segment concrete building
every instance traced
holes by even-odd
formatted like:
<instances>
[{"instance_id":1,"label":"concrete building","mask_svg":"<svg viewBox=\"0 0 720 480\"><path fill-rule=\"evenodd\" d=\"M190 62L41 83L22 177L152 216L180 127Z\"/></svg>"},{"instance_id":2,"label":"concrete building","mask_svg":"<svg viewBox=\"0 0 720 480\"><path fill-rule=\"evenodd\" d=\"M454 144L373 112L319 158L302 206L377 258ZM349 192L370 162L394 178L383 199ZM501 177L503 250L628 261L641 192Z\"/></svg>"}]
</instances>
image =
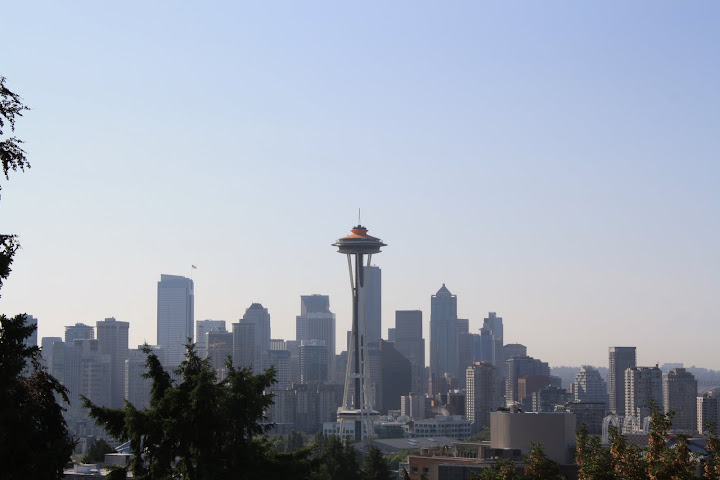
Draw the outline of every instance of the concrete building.
<instances>
[{"instance_id":1,"label":"concrete building","mask_svg":"<svg viewBox=\"0 0 720 480\"><path fill-rule=\"evenodd\" d=\"M193 341L194 319L194 284L192 280L181 276L161 274L161 279L158 283L157 304L157 343L164 351L166 368L174 369L184 360L186 343Z\"/></svg>"},{"instance_id":2,"label":"concrete building","mask_svg":"<svg viewBox=\"0 0 720 480\"><path fill-rule=\"evenodd\" d=\"M97 337L101 353L109 356L110 364L110 376L108 380L110 384L110 408L123 408L124 404L125 390L125 362L128 357L128 340L129 322L117 321L115 318L111 317L96 323Z\"/></svg>"},{"instance_id":3,"label":"concrete building","mask_svg":"<svg viewBox=\"0 0 720 480\"><path fill-rule=\"evenodd\" d=\"M329 363L329 372L335 372L336 338L336 315L329 310L329 296L316 294L301 296L301 315L296 317L296 340L299 342L315 340L319 340L324 342L328 349Z\"/></svg>"},{"instance_id":4,"label":"concrete building","mask_svg":"<svg viewBox=\"0 0 720 480\"><path fill-rule=\"evenodd\" d=\"M608 395L607 384L596 368L589 366L582 366L576 374L573 385L574 402L584 402L601 403L605 404L607 409L608 399Z\"/></svg>"},{"instance_id":5,"label":"concrete building","mask_svg":"<svg viewBox=\"0 0 720 480\"><path fill-rule=\"evenodd\" d=\"M575 414L577 425L583 424L587 425L588 434L595 435L602 435L602 429L603 421L606 416L607 410L607 404L603 402L573 401L575 402L567 402L564 406L564 410Z\"/></svg>"},{"instance_id":6,"label":"concrete building","mask_svg":"<svg viewBox=\"0 0 720 480\"><path fill-rule=\"evenodd\" d=\"M629 368L636 367L636 347L609 347L609 370L608 374L609 394L609 408L612 413L621 416L625 416L625 371Z\"/></svg>"},{"instance_id":7,"label":"concrete building","mask_svg":"<svg viewBox=\"0 0 720 480\"><path fill-rule=\"evenodd\" d=\"M450 292L444 284L431 299L430 342L430 362L431 374L441 378L446 372L455 378L459 377L459 364L457 310L457 297Z\"/></svg>"},{"instance_id":8,"label":"concrete building","mask_svg":"<svg viewBox=\"0 0 720 480\"><path fill-rule=\"evenodd\" d=\"M661 410L663 409L663 385L662 372L657 366L653 367L629 367L625 372L625 417L632 415L642 419L650 415L651 402L654 401Z\"/></svg>"},{"instance_id":9,"label":"concrete building","mask_svg":"<svg viewBox=\"0 0 720 480\"><path fill-rule=\"evenodd\" d=\"M196 351L201 359L207 358L207 342L206 335L208 331L218 330L227 331L226 321L222 320L213 320L209 319L207 320L198 320L196 323L196 336L195 334Z\"/></svg>"},{"instance_id":10,"label":"concrete building","mask_svg":"<svg viewBox=\"0 0 720 480\"><path fill-rule=\"evenodd\" d=\"M418 310L400 310L395 312L395 331L394 335L395 339L394 344L396 349L410 361L411 369L411 391L419 394L423 394L427 392L427 379L425 373L425 340L422 333L422 311Z\"/></svg>"},{"instance_id":11,"label":"concrete building","mask_svg":"<svg viewBox=\"0 0 720 480\"><path fill-rule=\"evenodd\" d=\"M466 383L465 418L471 422L473 433L477 433L484 427L490 425L490 412L495 411L501 404L501 396L496 388L498 384L497 379L497 369L492 364L488 363L477 362L466 369Z\"/></svg>"},{"instance_id":12,"label":"concrete building","mask_svg":"<svg viewBox=\"0 0 720 480\"><path fill-rule=\"evenodd\" d=\"M714 425L714 434L720 434L720 397L709 394L705 394L705 395L697 397L697 422L696 427L698 432L703 433L707 431L712 431L708 428L711 424Z\"/></svg>"},{"instance_id":13,"label":"concrete building","mask_svg":"<svg viewBox=\"0 0 720 480\"><path fill-rule=\"evenodd\" d=\"M518 394L518 378L525 376L550 376L550 370L548 364L532 357L526 356L518 355L509 358L505 364L505 402L507 406L511 405L520 400Z\"/></svg>"},{"instance_id":14,"label":"concrete building","mask_svg":"<svg viewBox=\"0 0 720 480\"><path fill-rule=\"evenodd\" d=\"M440 437L442 436L459 439L464 439L472 435L471 421L466 419L461 415L456 415L450 416L438 415L433 419L415 421L412 437Z\"/></svg>"},{"instance_id":15,"label":"concrete building","mask_svg":"<svg viewBox=\"0 0 720 480\"><path fill-rule=\"evenodd\" d=\"M697 395L698 393L697 382L693 374L687 371L683 368L675 368L663 375L663 388L664 408L665 414L671 411L675 412L672 422L672 429L688 432L692 432L696 431L697 423Z\"/></svg>"},{"instance_id":16,"label":"concrete building","mask_svg":"<svg viewBox=\"0 0 720 480\"><path fill-rule=\"evenodd\" d=\"M401 405L400 410L402 415L409 417L413 420L422 420L426 419L426 396L412 392L409 394L401 397Z\"/></svg>"},{"instance_id":17,"label":"concrete building","mask_svg":"<svg viewBox=\"0 0 720 480\"><path fill-rule=\"evenodd\" d=\"M557 413L528 413L492 412L490 416L491 428L491 448L498 449L519 449L526 455L535 443L542 444L547 457L560 464L569 464L573 462L576 424L575 415L567 412Z\"/></svg>"},{"instance_id":18,"label":"concrete building","mask_svg":"<svg viewBox=\"0 0 720 480\"><path fill-rule=\"evenodd\" d=\"M327 382L329 370L328 347L323 340L309 340L307 341L302 341L300 347L300 380L303 384Z\"/></svg>"},{"instance_id":19,"label":"concrete building","mask_svg":"<svg viewBox=\"0 0 720 480\"><path fill-rule=\"evenodd\" d=\"M86 325L82 323L76 323L74 326L65 326L65 343L72 344L73 340L90 339L94 339L94 329L92 326Z\"/></svg>"},{"instance_id":20,"label":"concrete building","mask_svg":"<svg viewBox=\"0 0 720 480\"><path fill-rule=\"evenodd\" d=\"M276 382L273 386L273 389L286 389L291 387L290 360L290 352L286 350L269 350L269 359L270 365L274 367L276 371Z\"/></svg>"}]
</instances>

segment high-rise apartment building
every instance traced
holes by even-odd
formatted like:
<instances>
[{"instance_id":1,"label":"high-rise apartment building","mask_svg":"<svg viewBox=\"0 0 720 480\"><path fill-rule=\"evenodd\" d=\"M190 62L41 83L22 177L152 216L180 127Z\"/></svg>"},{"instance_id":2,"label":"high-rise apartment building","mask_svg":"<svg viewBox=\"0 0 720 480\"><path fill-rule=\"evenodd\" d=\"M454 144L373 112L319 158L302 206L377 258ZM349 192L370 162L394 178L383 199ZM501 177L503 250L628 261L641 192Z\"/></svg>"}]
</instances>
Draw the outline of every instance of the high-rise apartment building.
<instances>
[{"instance_id":1,"label":"high-rise apartment building","mask_svg":"<svg viewBox=\"0 0 720 480\"><path fill-rule=\"evenodd\" d=\"M65 343L71 344L75 340L90 339L94 339L94 329L92 326L86 325L82 323L76 323L74 326L65 326Z\"/></svg>"},{"instance_id":2,"label":"high-rise apartment building","mask_svg":"<svg viewBox=\"0 0 720 480\"><path fill-rule=\"evenodd\" d=\"M112 317L96 323L97 337L101 354L109 356L110 366L110 375L108 379L110 386L110 408L123 408L125 395L125 361L128 357L128 342L129 322L119 321Z\"/></svg>"},{"instance_id":3,"label":"high-rise apartment building","mask_svg":"<svg viewBox=\"0 0 720 480\"><path fill-rule=\"evenodd\" d=\"M422 335L422 311L418 310L400 310L395 312L395 327L394 339L395 349L403 355L410 361L411 367L411 391L415 393L422 394L426 393L427 389L427 379L425 373L425 340Z\"/></svg>"},{"instance_id":4,"label":"high-rise apartment building","mask_svg":"<svg viewBox=\"0 0 720 480\"><path fill-rule=\"evenodd\" d=\"M706 394L697 397L697 422L696 427L698 432L703 433L708 432L712 432L716 434L720 434L720 397L710 394ZM713 428L709 429L712 424Z\"/></svg>"},{"instance_id":5,"label":"high-rise apartment building","mask_svg":"<svg viewBox=\"0 0 720 480\"><path fill-rule=\"evenodd\" d=\"M510 406L519 400L518 392L518 378L525 376L544 376L549 377L550 373L550 369L548 363L542 361L528 356L515 356L506 360L505 389L505 398L506 406Z\"/></svg>"},{"instance_id":6,"label":"high-rise apartment building","mask_svg":"<svg viewBox=\"0 0 720 480\"><path fill-rule=\"evenodd\" d=\"M625 370L625 417L632 415L642 419L650 415L650 408L653 401L661 410L663 407L663 383L662 372L657 366L653 367L644 367L631 367Z\"/></svg>"},{"instance_id":7,"label":"high-rise apartment building","mask_svg":"<svg viewBox=\"0 0 720 480\"><path fill-rule=\"evenodd\" d=\"M296 317L296 340L300 342L308 342L312 340L319 340L324 342L328 349L329 365L329 372L334 373L335 369L336 341L336 315L329 310L329 297L326 295L301 295L301 315Z\"/></svg>"},{"instance_id":8,"label":"high-rise apartment building","mask_svg":"<svg viewBox=\"0 0 720 480\"><path fill-rule=\"evenodd\" d=\"M471 421L473 432L477 433L485 426L489 426L490 418L490 412L495 410L501 405L500 396L496 390L497 384L497 369L492 364L488 363L477 362L466 368L466 392L465 407L466 409L465 418Z\"/></svg>"},{"instance_id":9,"label":"high-rise apartment building","mask_svg":"<svg viewBox=\"0 0 720 480\"><path fill-rule=\"evenodd\" d=\"M444 284L431 299L430 340L430 361L431 373L439 378L447 372L457 379L459 375L458 368L459 362L457 312L457 297L450 292Z\"/></svg>"},{"instance_id":10,"label":"high-rise apartment building","mask_svg":"<svg viewBox=\"0 0 720 480\"><path fill-rule=\"evenodd\" d=\"M362 296L363 301L359 308L364 313L366 329L366 341L370 343L380 341L382 332L381 323L381 289L382 285L381 270L378 266L364 266L365 276L365 283Z\"/></svg>"},{"instance_id":11,"label":"high-rise apartment building","mask_svg":"<svg viewBox=\"0 0 720 480\"><path fill-rule=\"evenodd\" d=\"M610 393L609 394L609 408L612 413L621 416L625 416L625 400L626 396L625 389L625 371L629 368L636 367L636 347L609 347L609 365L608 380Z\"/></svg>"},{"instance_id":12,"label":"high-rise apartment building","mask_svg":"<svg viewBox=\"0 0 720 480\"><path fill-rule=\"evenodd\" d=\"M158 283L157 306L157 343L163 350L167 369L174 369L184 360L186 343L193 341L194 313L194 284L191 279L180 276L162 274L161 279Z\"/></svg>"},{"instance_id":13,"label":"high-rise apartment building","mask_svg":"<svg viewBox=\"0 0 720 480\"><path fill-rule=\"evenodd\" d=\"M574 379L573 386L574 402L583 402L600 403L605 404L607 409L608 397L607 384L596 368L589 366L582 366L577 373Z\"/></svg>"},{"instance_id":14,"label":"high-rise apartment building","mask_svg":"<svg viewBox=\"0 0 720 480\"><path fill-rule=\"evenodd\" d=\"M663 386L664 404L665 414L671 411L675 412L672 422L672 429L677 430L682 430L686 432L694 432L697 426L697 396L698 392L697 381L692 373L688 372L683 368L674 368L663 376Z\"/></svg>"},{"instance_id":15,"label":"high-rise apartment building","mask_svg":"<svg viewBox=\"0 0 720 480\"><path fill-rule=\"evenodd\" d=\"M199 358L204 359L207 355L206 344L207 346L207 340L206 335L208 331L217 330L227 331L225 320L209 320L198 320L196 323L196 333L195 337L196 349Z\"/></svg>"},{"instance_id":16,"label":"high-rise apartment building","mask_svg":"<svg viewBox=\"0 0 720 480\"><path fill-rule=\"evenodd\" d=\"M300 345L300 379L303 384L328 382L329 369L328 348L324 341L320 340L310 340L306 341L302 341Z\"/></svg>"}]
</instances>

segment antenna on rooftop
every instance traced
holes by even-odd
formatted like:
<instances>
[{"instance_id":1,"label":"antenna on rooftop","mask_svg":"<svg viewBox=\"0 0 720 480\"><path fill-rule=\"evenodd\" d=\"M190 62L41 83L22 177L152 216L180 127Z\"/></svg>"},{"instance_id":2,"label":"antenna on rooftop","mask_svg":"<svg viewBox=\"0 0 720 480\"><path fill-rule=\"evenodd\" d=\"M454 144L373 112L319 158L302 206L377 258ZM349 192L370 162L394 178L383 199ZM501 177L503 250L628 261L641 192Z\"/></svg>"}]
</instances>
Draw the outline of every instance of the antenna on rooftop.
<instances>
[{"instance_id":1,"label":"antenna on rooftop","mask_svg":"<svg viewBox=\"0 0 720 480\"><path fill-rule=\"evenodd\" d=\"M361 225L361 211L359 207L358 210L358 225Z\"/></svg>"}]
</instances>

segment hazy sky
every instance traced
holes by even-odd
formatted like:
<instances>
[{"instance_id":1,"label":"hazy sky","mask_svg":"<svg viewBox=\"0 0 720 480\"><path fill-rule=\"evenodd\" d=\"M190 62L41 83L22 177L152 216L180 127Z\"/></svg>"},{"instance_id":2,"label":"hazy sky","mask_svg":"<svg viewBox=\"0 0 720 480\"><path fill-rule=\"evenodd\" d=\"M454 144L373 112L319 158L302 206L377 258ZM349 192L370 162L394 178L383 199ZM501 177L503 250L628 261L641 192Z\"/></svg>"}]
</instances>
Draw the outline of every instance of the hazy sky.
<instances>
[{"instance_id":1,"label":"hazy sky","mask_svg":"<svg viewBox=\"0 0 720 480\"><path fill-rule=\"evenodd\" d=\"M156 292L161 273L187 275L195 263L196 318L236 321L253 301L270 309L273 338L294 338L301 294L328 293L338 320L338 346L350 325L350 293L346 262L330 245L356 223L358 207L370 232L389 244L374 262L383 269L383 333L393 324L396 309L422 309L428 339L430 298L444 282L458 298L458 310L476 332L488 310L504 317L506 341L527 344L529 354L555 365L607 364L608 345L637 345L639 365L674 362L719 369L720 313L720 1L631 1L472 1L294 2L11 2L4 6L0 73L33 110L18 122L16 135L25 140L32 169L1 180L0 231L19 234L22 246L0 300L1 313L27 312L39 317L39 336L63 336L64 325L95 322L109 316L130 322L130 346L156 338Z\"/></svg>"}]
</instances>

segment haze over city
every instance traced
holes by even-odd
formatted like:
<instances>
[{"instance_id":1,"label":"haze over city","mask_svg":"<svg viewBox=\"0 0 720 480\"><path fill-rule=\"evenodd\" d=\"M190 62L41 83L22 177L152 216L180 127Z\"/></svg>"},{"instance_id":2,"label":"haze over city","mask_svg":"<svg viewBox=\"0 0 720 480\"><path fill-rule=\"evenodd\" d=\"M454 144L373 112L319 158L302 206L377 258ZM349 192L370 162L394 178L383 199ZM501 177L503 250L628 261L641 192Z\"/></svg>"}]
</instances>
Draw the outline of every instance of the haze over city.
<instances>
[{"instance_id":1,"label":"haze over city","mask_svg":"<svg viewBox=\"0 0 720 480\"><path fill-rule=\"evenodd\" d=\"M720 239L718 182L720 175L720 39L717 2L523 2L412 2L385 5L320 2L250 2L234 5L126 2L122 4L17 2L4 7L6 41L23 46L0 50L1 74L31 108L16 125L33 168L2 182L1 229L18 235L22 245L0 298L4 314L27 312L38 318L39 337L62 336L65 325L113 317L130 323L130 345L156 341L157 284L162 273L194 277L196 319L236 321L254 301L270 310L273 338L294 338L301 294L329 294L340 347L351 324L347 261L330 245L357 223L358 207L369 232L389 245L372 262L382 268L383 336L399 309L421 309L428 340L430 298L443 284L458 297L458 313L476 333L489 310L503 317L506 341L527 344L528 354L554 365L607 365L609 345L637 345L638 365L672 362L720 369L717 351Z\"/></svg>"}]
</instances>

